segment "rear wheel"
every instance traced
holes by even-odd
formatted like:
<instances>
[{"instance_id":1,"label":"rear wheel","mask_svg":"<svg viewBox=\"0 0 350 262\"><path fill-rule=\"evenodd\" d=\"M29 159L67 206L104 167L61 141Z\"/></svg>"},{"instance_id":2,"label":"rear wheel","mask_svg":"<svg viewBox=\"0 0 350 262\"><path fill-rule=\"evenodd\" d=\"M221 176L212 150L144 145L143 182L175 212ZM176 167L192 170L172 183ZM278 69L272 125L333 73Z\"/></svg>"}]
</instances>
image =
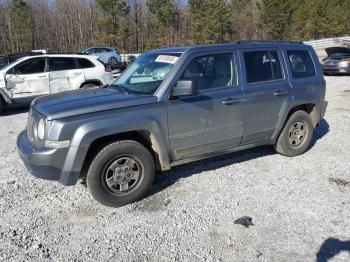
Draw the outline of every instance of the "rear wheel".
<instances>
[{"instance_id":1,"label":"rear wheel","mask_svg":"<svg viewBox=\"0 0 350 262\"><path fill-rule=\"evenodd\" d=\"M102 204L111 207L119 207L137 201L143 197L152 185L155 174L155 166L153 157L149 151L144 146L139 143L134 141L127 140L125 141L119 141L108 145L99 152L92 162L87 175L87 185L94 198Z\"/></svg>"},{"instance_id":2,"label":"rear wheel","mask_svg":"<svg viewBox=\"0 0 350 262\"><path fill-rule=\"evenodd\" d=\"M304 111L295 111L290 117L284 127L275 145L275 148L277 152L283 155L293 157L304 153L308 148L311 142L313 134L314 129L310 115Z\"/></svg>"}]
</instances>

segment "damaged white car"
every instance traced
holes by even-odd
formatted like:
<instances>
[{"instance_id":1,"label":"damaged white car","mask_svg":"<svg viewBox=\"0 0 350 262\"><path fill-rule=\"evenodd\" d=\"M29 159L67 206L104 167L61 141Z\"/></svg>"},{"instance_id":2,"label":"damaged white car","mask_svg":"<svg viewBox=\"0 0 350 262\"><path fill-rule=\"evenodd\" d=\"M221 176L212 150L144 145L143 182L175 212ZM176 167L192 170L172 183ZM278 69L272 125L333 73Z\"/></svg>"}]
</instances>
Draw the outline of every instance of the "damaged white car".
<instances>
[{"instance_id":1,"label":"damaged white car","mask_svg":"<svg viewBox=\"0 0 350 262\"><path fill-rule=\"evenodd\" d=\"M28 56L15 61L0 69L0 112L7 107L29 104L34 98L39 96L84 88L89 88L107 85L113 81L113 76L110 67L105 65L94 56L76 55L62 55L47 54L49 55Z\"/></svg>"}]
</instances>

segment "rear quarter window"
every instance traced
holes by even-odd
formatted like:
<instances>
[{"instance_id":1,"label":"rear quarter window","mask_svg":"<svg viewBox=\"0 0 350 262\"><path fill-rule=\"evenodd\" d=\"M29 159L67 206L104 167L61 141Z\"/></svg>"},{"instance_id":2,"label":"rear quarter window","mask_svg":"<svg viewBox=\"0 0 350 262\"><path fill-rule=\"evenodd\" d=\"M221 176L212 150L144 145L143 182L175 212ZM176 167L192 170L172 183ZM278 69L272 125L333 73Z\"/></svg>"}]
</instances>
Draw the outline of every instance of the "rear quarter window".
<instances>
[{"instance_id":1,"label":"rear quarter window","mask_svg":"<svg viewBox=\"0 0 350 262\"><path fill-rule=\"evenodd\" d=\"M314 64L310 54L309 51L305 50L288 50L287 53L288 58L291 68L293 78L303 78L312 77L316 75L316 72Z\"/></svg>"},{"instance_id":2,"label":"rear quarter window","mask_svg":"<svg viewBox=\"0 0 350 262\"><path fill-rule=\"evenodd\" d=\"M77 68L80 69L92 68L96 66L92 63L92 62L87 59L83 58L78 58L77 61Z\"/></svg>"}]
</instances>

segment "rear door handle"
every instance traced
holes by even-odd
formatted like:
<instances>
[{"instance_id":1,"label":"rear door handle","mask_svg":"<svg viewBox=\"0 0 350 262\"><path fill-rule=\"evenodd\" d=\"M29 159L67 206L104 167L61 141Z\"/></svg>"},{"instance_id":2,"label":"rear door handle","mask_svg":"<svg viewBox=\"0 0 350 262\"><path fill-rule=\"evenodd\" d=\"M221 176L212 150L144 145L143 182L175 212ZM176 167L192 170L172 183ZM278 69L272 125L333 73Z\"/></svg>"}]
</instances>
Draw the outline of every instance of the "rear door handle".
<instances>
[{"instance_id":1,"label":"rear door handle","mask_svg":"<svg viewBox=\"0 0 350 262\"><path fill-rule=\"evenodd\" d=\"M274 91L274 96L280 97L281 96L285 96L289 94L289 91L287 90L279 90L275 92Z\"/></svg>"},{"instance_id":2,"label":"rear door handle","mask_svg":"<svg viewBox=\"0 0 350 262\"><path fill-rule=\"evenodd\" d=\"M231 105L236 104L241 102L241 99L237 99L229 98L227 99L223 101L222 100L222 104L227 105Z\"/></svg>"},{"instance_id":3,"label":"rear door handle","mask_svg":"<svg viewBox=\"0 0 350 262\"><path fill-rule=\"evenodd\" d=\"M38 78L47 78L47 76L45 75L42 75L38 76Z\"/></svg>"}]
</instances>

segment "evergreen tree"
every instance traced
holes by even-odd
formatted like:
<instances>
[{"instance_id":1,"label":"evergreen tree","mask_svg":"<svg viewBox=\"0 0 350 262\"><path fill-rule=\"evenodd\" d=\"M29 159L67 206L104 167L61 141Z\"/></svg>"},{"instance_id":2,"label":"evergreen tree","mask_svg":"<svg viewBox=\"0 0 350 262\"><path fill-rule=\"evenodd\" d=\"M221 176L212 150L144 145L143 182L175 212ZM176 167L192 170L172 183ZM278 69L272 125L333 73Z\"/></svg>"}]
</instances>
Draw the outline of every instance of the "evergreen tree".
<instances>
[{"instance_id":1,"label":"evergreen tree","mask_svg":"<svg viewBox=\"0 0 350 262\"><path fill-rule=\"evenodd\" d=\"M333 0L335 1L321 0L310 0L304 1L295 12L293 16L292 23L293 37L297 39L304 40L317 39L319 38L339 36L345 34L349 23L347 19L349 18L349 0L341 1Z\"/></svg>"},{"instance_id":2,"label":"evergreen tree","mask_svg":"<svg viewBox=\"0 0 350 262\"><path fill-rule=\"evenodd\" d=\"M260 21L261 29L264 33L262 37L272 39L290 39L291 29L290 29L293 13L299 4L300 0L283 0L285 1L277 0L262 0L259 6L261 13L261 19Z\"/></svg>"},{"instance_id":3,"label":"evergreen tree","mask_svg":"<svg viewBox=\"0 0 350 262\"><path fill-rule=\"evenodd\" d=\"M178 11L174 4L171 0L147 0L147 6L151 13L155 16L155 20L149 22L152 24L158 29L156 39L152 39L148 43L148 49L156 45L164 45L164 43L167 43L167 47L171 45L171 29L177 21L177 17Z\"/></svg>"},{"instance_id":4,"label":"evergreen tree","mask_svg":"<svg viewBox=\"0 0 350 262\"><path fill-rule=\"evenodd\" d=\"M231 16L230 9L228 5L225 0L189 0L189 6L192 16L190 28L190 42L196 44L212 44L225 42L228 32L229 34L231 29L230 16Z\"/></svg>"},{"instance_id":5,"label":"evergreen tree","mask_svg":"<svg viewBox=\"0 0 350 262\"><path fill-rule=\"evenodd\" d=\"M129 7L124 0L96 0L99 10L104 16L100 18L97 21L100 30L95 33L96 43L102 45L107 45L116 46L120 48L125 49L125 45L121 43L124 42L128 34L128 28L123 26L121 22L121 18L126 16L129 12Z\"/></svg>"},{"instance_id":6,"label":"evergreen tree","mask_svg":"<svg viewBox=\"0 0 350 262\"><path fill-rule=\"evenodd\" d=\"M11 21L13 32L11 32L13 35L13 42L16 46L12 46L13 51L29 50L32 49L32 28L31 9L29 5L22 0L12 0Z\"/></svg>"}]
</instances>

